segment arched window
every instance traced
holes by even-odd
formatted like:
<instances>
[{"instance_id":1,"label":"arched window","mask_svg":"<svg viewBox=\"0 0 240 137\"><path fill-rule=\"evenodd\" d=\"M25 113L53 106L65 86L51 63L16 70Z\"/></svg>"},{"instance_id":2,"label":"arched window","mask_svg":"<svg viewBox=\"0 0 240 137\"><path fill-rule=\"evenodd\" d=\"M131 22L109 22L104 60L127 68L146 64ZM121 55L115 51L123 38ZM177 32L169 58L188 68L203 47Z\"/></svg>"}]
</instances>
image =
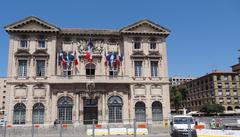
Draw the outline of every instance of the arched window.
<instances>
[{"instance_id":1,"label":"arched window","mask_svg":"<svg viewBox=\"0 0 240 137\"><path fill-rule=\"evenodd\" d=\"M156 101L152 103L152 120L155 121L162 121L163 120L162 105L159 101Z\"/></svg>"},{"instance_id":2,"label":"arched window","mask_svg":"<svg viewBox=\"0 0 240 137\"><path fill-rule=\"evenodd\" d=\"M58 100L57 106L58 104L58 120L62 121L62 123L72 123L72 115L73 101L70 97L66 96L62 97Z\"/></svg>"},{"instance_id":3,"label":"arched window","mask_svg":"<svg viewBox=\"0 0 240 137\"><path fill-rule=\"evenodd\" d=\"M135 105L135 118L137 122L145 122L146 120L146 112L145 103L143 102L137 102Z\"/></svg>"},{"instance_id":4,"label":"arched window","mask_svg":"<svg viewBox=\"0 0 240 137\"><path fill-rule=\"evenodd\" d=\"M13 122L13 124L25 124L26 114L26 106L22 103L17 103L14 107Z\"/></svg>"},{"instance_id":5,"label":"arched window","mask_svg":"<svg viewBox=\"0 0 240 137\"><path fill-rule=\"evenodd\" d=\"M86 64L85 69L86 67L86 76L91 77L95 75L95 68L96 68L95 64L91 63L87 63L89 64Z\"/></svg>"},{"instance_id":6,"label":"arched window","mask_svg":"<svg viewBox=\"0 0 240 137\"><path fill-rule=\"evenodd\" d=\"M232 111L234 109L230 106L228 106L227 109L228 111Z\"/></svg>"},{"instance_id":7,"label":"arched window","mask_svg":"<svg viewBox=\"0 0 240 137\"><path fill-rule=\"evenodd\" d=\"M33 112L33 118L32 116L33 120L33 123L36 124L44 124L44 105L41 103L37 103L33 106L33 110L32 114Z\"/></svg>"},{"instance_id":8,"label":"arched window","mask_svg":"<svg viewBox=\"0 0 240 137\"><path fill-rule=\"evenodd\" d=\"M123 103L122 99L118 96L113 96L108 99L109 117L109 122L115 123L122 122L122 109Z\"/></svg>"},{"instance_id":9,"label":"arched window","mask_svg":"<svg viewBox=\"0 0 240 137\"><path fill-rule=\"evenodd\" d=\"M238 109L240 109L240 107L239 106L235 106L235 110Z\"/></svg>"}]
</instances>

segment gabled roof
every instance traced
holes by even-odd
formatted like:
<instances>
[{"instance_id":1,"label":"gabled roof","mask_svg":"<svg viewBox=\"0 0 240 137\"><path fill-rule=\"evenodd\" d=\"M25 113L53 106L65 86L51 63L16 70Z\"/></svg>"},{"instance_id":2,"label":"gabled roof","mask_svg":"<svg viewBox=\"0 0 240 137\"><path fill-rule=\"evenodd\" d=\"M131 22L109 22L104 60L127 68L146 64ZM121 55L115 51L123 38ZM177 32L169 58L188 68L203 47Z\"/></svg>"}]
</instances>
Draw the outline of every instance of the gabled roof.
<instances>
[{"instance_id":1,"label":"gabled roof","mask_svg":"<svg viewBox=\"0 0 240 137\"><path fill-rule=\"evenodd\" d=\"M61 29L59 28L58 27L47 22L34 16L30 16L28 17L27 17L23 19L11 24L4 27L5 29L5 31L10 32L57 32ZM41 29L35 28L34 27L30 28L31 27L27 28L23 26L27 26L29 24L41 27Z\"/></svg>"},{"instance_id":2,"label":"gabled roof","mask_svg":"<svg viewBox=\"0 0 240 137\"><path fill-rule=\"evenodd\" d=\"M142 19L144 20L141 20L125 27L121 29L120 28L120 32L124 33L133 34L154 34L169 35L170 31L170 30L164 27L160 26L160 25L153 22L147 19ZM137 31L133 29L140 28L142 26L143 26L146 25L152 28L155 31Z\"/></svg>"}]
</instances>

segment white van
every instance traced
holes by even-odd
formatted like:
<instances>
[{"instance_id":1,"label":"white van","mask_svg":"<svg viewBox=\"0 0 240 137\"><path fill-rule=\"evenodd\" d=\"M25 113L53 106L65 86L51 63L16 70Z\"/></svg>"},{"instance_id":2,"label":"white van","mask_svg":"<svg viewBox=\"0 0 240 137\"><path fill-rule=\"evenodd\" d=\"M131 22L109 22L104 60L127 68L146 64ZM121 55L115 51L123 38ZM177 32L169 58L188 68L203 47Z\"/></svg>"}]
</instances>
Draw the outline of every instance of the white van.
<instances>
[{"instance_id":1,"label":"white van","mask_svg":"<svg viewBox=\"0 0 240 137\"><path fill-rule=\"evenodd\" d=\"M192 116L182 115L175 115L177 116L172 116L171 125L171 136L174 137L185 136L187 137L189 132L190 134L191 132L192 137L197 137L196 131L195 128L194 128L197 123L194 120ZM188 129L190 126L191 130L189 131Z\"/></svg>"}]
</instances>

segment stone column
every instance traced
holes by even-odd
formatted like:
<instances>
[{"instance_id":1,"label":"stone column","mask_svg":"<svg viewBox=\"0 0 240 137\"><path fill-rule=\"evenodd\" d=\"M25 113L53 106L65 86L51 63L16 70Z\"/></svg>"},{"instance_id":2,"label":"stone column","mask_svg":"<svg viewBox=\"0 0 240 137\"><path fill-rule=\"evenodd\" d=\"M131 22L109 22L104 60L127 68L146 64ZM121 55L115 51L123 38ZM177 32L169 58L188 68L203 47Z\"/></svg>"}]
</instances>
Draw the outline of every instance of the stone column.
<instances>
[{"instance_id":1,"label":"stone column","mask_svg":"<svg viewBox=\"0 0 240 137\"><path fill-rule=\"evenodd\" d=\"M129 112L128 111L130 107L128 103L129 102L128 99L128 94L123 93L123 98L121 99L123 99L122 114L123 123L127 124L129 120Z\"/></svg>"},{"instance_id":2,"label":"stone column","mask_svg":"<svg viewBox=\"0 0 240 137\"><path fill-rule=\"evenodd\" d=\"M50 111L52 111L52 115L50 116L52 116L51 121L56 121L54 120L58 118L57 115L57 94L53 92L52 93L52 101L51 106L52 110Z\"/></svg>"},{"instance_id":3,"label":"stone column","mask_svg":"<svg viewBox=\"0 0 240 137\"><path fill-rule=\"evenodd\" d=\"M134 91L133 86L134 85L130 85L130 92L129 90L130 94L131 97L129 98L132 98L128 101L130 101L129 108L129 112L130 116L129 114L130 121L131 120L135 118L135 108L134 99L133 101L134 97L133 91L134 93L133 89Z\"/></svg>"},{"instance_id":4,"label":"stone column","mask_svg":"<svg viewBox=\"0 0 240 137\"><path fill-rule=\"evenodd\" d=\"M103 120L102 122L103 124L106 120L106 106L107 108L106 103L106 96L104 92L102 95L102 120Z\"/></svg>"},{"instance_id":5,"label":"stone column","mask_svg":"<svg viewBox=\"0 0 240 137\"><path fill-rule=\"evenodd\" d=\"M50 95L51 97L50 93L51 95L50 90L50 86L48 85L46 85L46 95L45 99L46 97L46 102L44 116L44 123L49 124L51 124L52 120L51 119L52 112L51 108L51 104Z\"/></svg>"},{"instance_id":6,"label":"stone column","mask_svg":"<svg viewBox=\"0 0 240 137\"><path fill-rule=\"evenodd\" d=\"M7 120L8 124L12 124L13 122L13 118L14 104L13 103L14 97L13 92L14 94L14 85L11 85L6 88L10 90L6 90L11 92L7 92L9 95L8 94L9 98L9 99L7 103L8 104L8 108L6 109L9 110L5 112L7 112L7 117L8 115Z\"/></svg>"},{"instance_id":7,"label":"stone column","mask_svg":"<svg viewBox=\"0 0 240 137\"><path fill-rule=\"evenodd\" d=\"M76 121L75 124L79 124L79 95L77 92L75 95L76 100L75 109L76 117L75 115L76 120L75 118Z\"/></svg>"},{"instance_id":8,"label":"stone column","mask_svg":"<svg viewBox=\"0 0 240 137\"><path fill-rule=\"evenodd\" d=\"M163 119L167 120L168 121L169 121L171 109L170 111L170 102L169 104L170 100L169 89L169 85L167 84L165 85L163 85L163 98L162 105L163 109L162 107L163 111Z\"/></svg>"},{"instance_id":9,"label":"stone column","mask_svg":"<svg viewBox=\"0 0 240 137\"><path fill-rule=\"evenodd\" d=\"M152 85L146 85L146 104L145 102L146 110L146 118L149 122L150 119L150 122L152 118L152 114L151 111L152 113L151 106L151 97L150 92L151 88L150 90L151 86Z\"/></svg>"},{"instance_id":10,"label":"stone column","mask_svg":"<svg viewBox=\"0 0 240 137\"><path fill-rule=\"evenodd\" d=\"M28 85L27 92L28 92L27 97L28 100L26 104L25 103L26 107L26 124L28 125L32 124L32 116L33 104L34 106L33 101L33 97L32 99L33 95L33 85Z\"/></svg>"},{"instance_id":11,"label":"stone column","mask_svg":"<svg viewBox=\"0 0 240 137\"><path fill-rule=\"evenodd\" d=\"M79 99L80 99L79 102L80 102L79 107L79 114L80 112L79 116L79 120L80 124L83 124L83 107L84 103L83 105L83 99L81 93Z\"/></svg>"},{"instance_id":12,"label":"stone column","mask_svg":"<svg viewBox=\"0 0 240 137\"><path fill-rule=\"evenodd\" d=\"M102 116L103 118L102 111L103 107L102 109L103 106L102 101L102 97L98 97L100 98L97 98L98 102L97 107L98 105L98 111L97 109L98 115L98 120L101 120L101 121L98 122L101 123L102 123L102 119L103 119Z\"/></svg>"}]
</instances>

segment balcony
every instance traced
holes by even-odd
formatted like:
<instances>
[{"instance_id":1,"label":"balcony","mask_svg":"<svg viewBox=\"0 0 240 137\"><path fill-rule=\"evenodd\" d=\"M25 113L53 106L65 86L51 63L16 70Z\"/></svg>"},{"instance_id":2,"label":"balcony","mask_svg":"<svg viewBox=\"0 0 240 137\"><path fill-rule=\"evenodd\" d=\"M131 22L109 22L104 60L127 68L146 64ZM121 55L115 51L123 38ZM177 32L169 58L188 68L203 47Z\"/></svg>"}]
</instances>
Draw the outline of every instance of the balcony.
<instances>
[{"instance_id":1,"label":"balcony","mask_svg":"<svg viewBox=\"0 0 240 137\"><path fill-rule=\"evenodd\" d=\"M71 76L51 76L49 80L49 83L85 83L89 81L91 81L95 83L130 83L131 81L130 77L126 76L114 76L98 75L87 76L85 75L75 75Z\"/></svg>"}]
</instances>

